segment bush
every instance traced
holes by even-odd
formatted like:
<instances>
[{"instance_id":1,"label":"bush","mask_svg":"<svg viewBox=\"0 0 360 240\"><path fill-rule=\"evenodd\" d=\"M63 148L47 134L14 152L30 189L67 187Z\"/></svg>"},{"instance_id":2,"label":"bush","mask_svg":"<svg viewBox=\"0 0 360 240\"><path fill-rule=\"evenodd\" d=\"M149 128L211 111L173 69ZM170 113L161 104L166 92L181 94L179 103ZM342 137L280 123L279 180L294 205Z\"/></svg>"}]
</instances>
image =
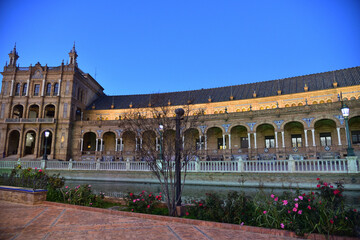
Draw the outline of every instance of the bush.
<instances>
[{"instance_id":1,"label":"bush","mask_svg":"<svg viewBox=\"0 0 360 240\"><path fill-rule=\"evenodd\" d=\"M104 195L103 193L98 194L100 195L93 194L91 189L91 185L83 184L85 185L79 185L74 188L71 188L67 186L65 188L62 192L64 193L64 202L76 205L78 205L96 207L102 207L103 203Z\"/></svg>"},{"instance_id":2,"label":"bush","mask_svg":"<svg viewBox=\"0 0 360 240\"><path fill-rule=\"evenodd\" d=\"M146 191L142 191L140 194L128 193L128 194L125 198L128 208L128 210L133 212L148 213L152 213L156 212L156 214L162 214L162 211L159 211L158 208L162 198L161 193L157 195L152 193L147 193Z\"/></svg>"}]
</instances>

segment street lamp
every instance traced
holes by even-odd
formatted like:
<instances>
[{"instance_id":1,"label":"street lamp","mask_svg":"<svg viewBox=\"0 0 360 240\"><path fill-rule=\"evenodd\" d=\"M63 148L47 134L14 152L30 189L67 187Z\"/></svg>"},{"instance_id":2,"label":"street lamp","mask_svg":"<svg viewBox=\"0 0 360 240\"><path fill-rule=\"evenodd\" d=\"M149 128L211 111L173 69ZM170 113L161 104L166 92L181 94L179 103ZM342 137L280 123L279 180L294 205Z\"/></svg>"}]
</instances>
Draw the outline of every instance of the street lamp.
<instances>
[{"instance_id":1,"label":"street lamp","mask_svg":"<svg viewBox=\"0 0 360 240\"><path fill-rule=\"evenodd\" d=\"M184 109L180 108L179 108L175 110L176 116L176 130L175 149L175 169L176 195L176 199L178 199L176 206L181 206L181 170L180 157L181 159L180 152L181 145L180 130L180 124L181 118L184 114Z\"/></svg>"},{"instance_id":2,"label":"street lamp","mask_svg":"<svg viewBox=\"0 0 360 240\"><path fill-rule=\"evenodd\" d=\"M48 138L50 134L50 133L49 131L45 131L44 133L45 137L45 141L44 150L43 160L48 160L47 155L47 144Z\"/></svg>"},{"instance_id":3,"label":"street lamp","mask_svg":"<svg viewBox=\"0 0 360 240\"><path fill-rule=\"evenodd\" d=\"M343 116L345 120L345 128L348 144L347 152L347 156L355 156L354 151L351 144L350 133L348 122L349 112L349 107L345 104L343 102L341 110Z\"/></svg>"},{"instance_id":4,"label":"street lamp","mask_svg":"<svg viewBox=\"0 0 360 240\"><path fill-rule=\"evenodd\" d=\"M163 142L162 140L163 136L164 127L161 123L159 126L160 141L159 152L159 159L162 160L163 160L162 148Z\"/></svg>"}]
</instances>

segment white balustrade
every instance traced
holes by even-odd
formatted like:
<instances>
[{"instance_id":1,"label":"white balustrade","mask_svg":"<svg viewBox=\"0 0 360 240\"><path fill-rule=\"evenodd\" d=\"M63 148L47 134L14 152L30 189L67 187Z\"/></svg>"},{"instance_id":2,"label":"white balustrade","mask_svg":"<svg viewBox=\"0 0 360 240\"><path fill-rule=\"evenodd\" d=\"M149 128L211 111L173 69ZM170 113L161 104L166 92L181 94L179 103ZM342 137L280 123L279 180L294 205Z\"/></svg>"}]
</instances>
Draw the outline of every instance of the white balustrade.
<instances>
[{"instance_id":1,"label":"white balustrade","mask_svg":"<svg viewBox=\"0 0 360 240\"><path fill-rule=\"evenodd\" d=\"M87 162L83 161L73 161L72 169L75 170L96 170L96 161Z\"/></svg>"},{"instance_id":2,"label":"white balustrade","mask_svg":"<svg viewBox=\"0 0 360 240\"><path fill-rule=\"evenodd\" d=\"M46 169L68 169L69 165L69 162L67 161L47 161Z\"/></svg>"},{"instance_id":3,"label":"white balustrade","mask_svg":"<svg viewBox=\"0 0 360 240\"><path fill-rule=\"evenodd\" d=\"M316 160L299 160L295 161L296 172L327 172L342 173L346 173L348 170L347 160L345 159L325 159L327 160L322 159L318 159Z\"/></svg>"},{"instance_id":4,"label":"white balustrade","mask_svg":"<svg viewBox=\"0 0 360 240\"><path fill-rule=\"evenodd\" d=\"M146 162L139 162L133 161L135 162L130 162L130 169L128 170L133 171L151 171L151 169L148 163Z\"/></svg>"},{"instance_id":5,"label":"white balustrade","mask_svg":"<svg viewBox=\"0 0 360 240\"><path fill-rule=\"evenodd\" d=\"M126 171L126 162L100 162L100 170L119 171Z\"/></svg>"},{"instance_id":6,"label":"white balustrade","mask_svg":"<svg viewBox=\"0 0 360 240\"><path fill-rule=\"evenodd\" d=\"M268 173L275 172L287 172L289 171L288 166L288 161L286 160L270 160L262 161L256 160L258 161L243 161L243 172L270 172Z\"/></svg>"}]
</instances>

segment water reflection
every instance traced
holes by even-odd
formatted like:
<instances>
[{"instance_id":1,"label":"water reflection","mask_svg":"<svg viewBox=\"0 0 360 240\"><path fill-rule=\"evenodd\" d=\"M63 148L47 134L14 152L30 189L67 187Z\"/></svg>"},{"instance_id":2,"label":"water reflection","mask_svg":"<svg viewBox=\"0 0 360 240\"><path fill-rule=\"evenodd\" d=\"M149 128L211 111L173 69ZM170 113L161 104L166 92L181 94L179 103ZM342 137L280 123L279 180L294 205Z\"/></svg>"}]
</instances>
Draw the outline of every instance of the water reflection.
<instances>
[{"instance_id":1,"label":"water reflection","mask_svg":"<svg viewBox=\"0 0 360 240\"><path fill-rule=\"evenodd\" d=\"M158 193L161 192L161 187L159 184L147 183L148 184L140 183L114 182L109 181L71 180L66 180L66 185L73 187L83 184L90 184L92 188L95 193L104 192L106 196L117 197L121 197L125 196L128 192L139 193L144 190L148 192ZM188 202L192 200L197 200L205 197L205 193L217 193L225 197L229 191L244 191L247 195L252 196L258 192L260 188L245 188L237 187L215 186L207 186L185 185L182 197L183 202ZM360 206L360 191L345 191L344 196L346 197L345 202L350 205L352 205L358 209ZM285 191L290 191L295 192L296 189L290 189L264 188L263 191L267 193L281 194ZM299 190L303 193L307 193L311 191L310 190Z\"/></svg>"}]
</instances>

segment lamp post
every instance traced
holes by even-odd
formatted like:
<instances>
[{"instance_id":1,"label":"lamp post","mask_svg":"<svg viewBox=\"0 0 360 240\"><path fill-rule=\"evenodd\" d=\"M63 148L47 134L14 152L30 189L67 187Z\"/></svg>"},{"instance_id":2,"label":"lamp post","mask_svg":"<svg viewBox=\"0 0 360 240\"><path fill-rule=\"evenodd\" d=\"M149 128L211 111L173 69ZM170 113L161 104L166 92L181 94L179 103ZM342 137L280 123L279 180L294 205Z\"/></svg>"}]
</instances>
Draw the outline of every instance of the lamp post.
<instances>
[{"instance_id":1,"label":"lamp post","mask_svg":"<svg viewBox=\"0 0 360 240\"><path fill-rule=\"evenodd\" d=\"M48 160L47 155L47 144L48 138L50 134L50 133L49 131L45 131L44 133L45 137L45 141L44 150L43 160Z\"/></svg>"},{"instance_id":2,"label":"lamp post","mask_svg":"<svg viewBox=\"0 0 360 240\"><path fill-rule=\"evenodd\" d=\"M161 123L159 126L160 141L159 152L159 159L162 160L163 160L163 156L162 149L163 142L162 138L163 140L163 135L164 127Z\"/></svg>"},{"instance_id":3,"label":"lamp post","mask_svg":"<svg viewBox=\"0 0 360 240\"><path fill-rule=\"evenodd\" d=\"M343 116L345 120L345 128L347 139L348 145L347 152L347 156L355 156L354 151L351 144L350 132L349 127L348 121L349 113L349 107L345 104L343 102L341 110Z\"/></svg>"},{"instance_id":4,"label":"lamp post","mask_svg":"<svg viewBox=\"0 0 360 240\"><path fill-rule=\"evenodd\" d=\"M176 129L175 148L175 168L176 196L177 201L176 206L181 206L181 170L180 157L181 159L180 152L181 145L180 130L180 124L181 118L184 114L184 110L181 108L179 108L175 110L176 116Z\"/></svg>"}]
</instances>

